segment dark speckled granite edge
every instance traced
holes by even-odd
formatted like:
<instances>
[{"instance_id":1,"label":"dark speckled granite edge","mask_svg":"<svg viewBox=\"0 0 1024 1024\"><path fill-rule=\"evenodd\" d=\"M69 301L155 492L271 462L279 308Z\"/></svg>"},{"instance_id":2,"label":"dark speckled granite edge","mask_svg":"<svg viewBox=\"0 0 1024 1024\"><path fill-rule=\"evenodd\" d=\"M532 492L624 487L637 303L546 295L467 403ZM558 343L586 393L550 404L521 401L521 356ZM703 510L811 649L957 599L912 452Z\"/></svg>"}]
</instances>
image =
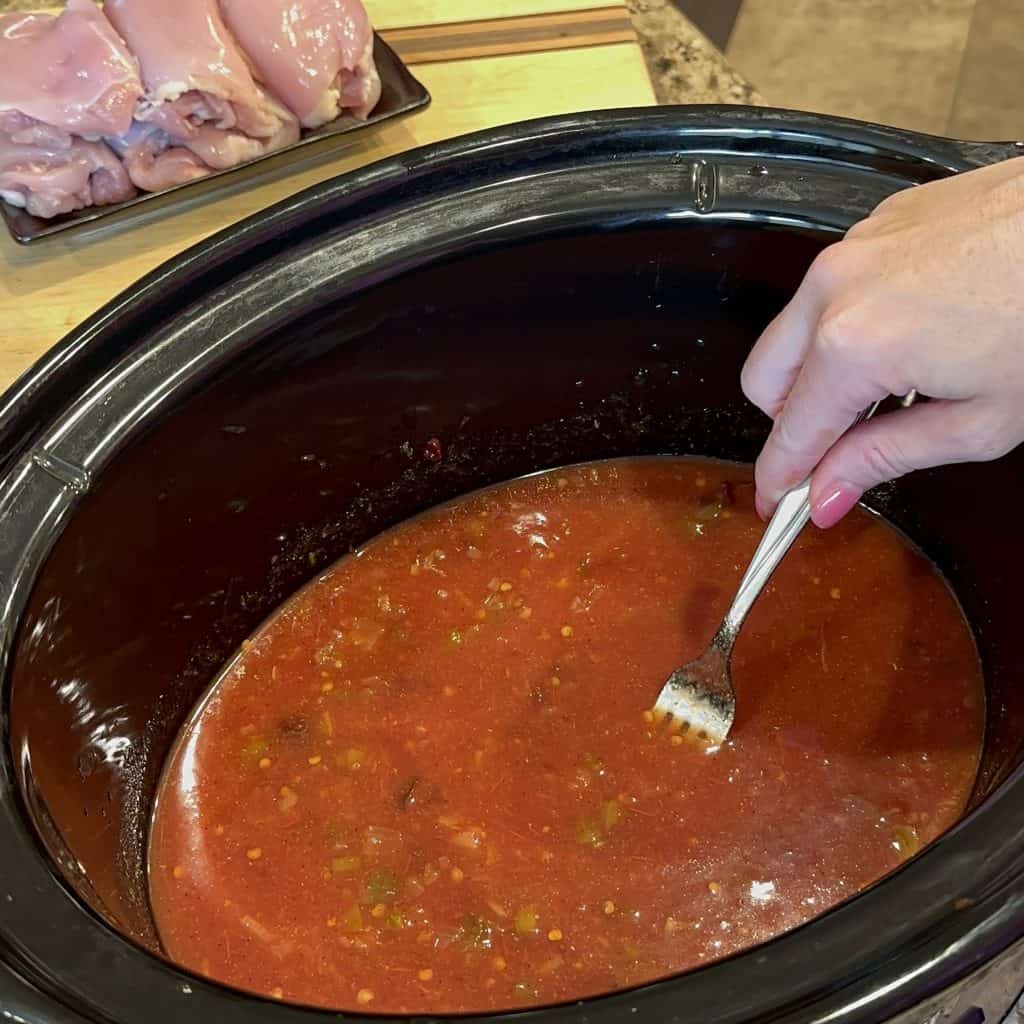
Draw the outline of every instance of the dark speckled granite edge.
<instances>
[{"instance_id":1,"label":"dark speckled granite edge","mask_svg":"<svg viewBox=\"0 0 1024 1024\"><path fill-rule=\"evenodd\" d=\"M734 69L719 50L668 0L625 0L633 21L659 103L668 104L703 103L731 103L760 105L765 102L754 86Z\"/></svg>"}]
</instances>

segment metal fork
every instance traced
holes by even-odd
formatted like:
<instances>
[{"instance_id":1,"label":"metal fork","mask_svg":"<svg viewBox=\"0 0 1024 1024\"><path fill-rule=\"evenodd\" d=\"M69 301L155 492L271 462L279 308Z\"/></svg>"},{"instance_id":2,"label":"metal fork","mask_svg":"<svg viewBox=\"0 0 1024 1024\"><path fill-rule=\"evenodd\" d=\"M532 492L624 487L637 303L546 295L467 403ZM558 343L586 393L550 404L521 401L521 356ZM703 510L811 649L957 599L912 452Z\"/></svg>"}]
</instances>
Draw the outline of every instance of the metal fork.
<instances>
[{"instance_id":1,"label":"metal fork","mask_svg":"<svg viewBox=\"0 0 1024 1024\"><path fill-rule=\"evenodd\" d=\"M717 747L727 738L735 717L735 700L730 671L732 650L744 620L773 572L810 518L809 493L811 481L809 477L782 497L740 583L732 603L709 645L701 656L673 672L660 691L653 710L662 721L687 732L700 741ZM880 400L863 412L850 427L855 426L874 415L880 404ZM917 394L912 391L900 403L909 408Z\"/></svg>"}]
</instances>

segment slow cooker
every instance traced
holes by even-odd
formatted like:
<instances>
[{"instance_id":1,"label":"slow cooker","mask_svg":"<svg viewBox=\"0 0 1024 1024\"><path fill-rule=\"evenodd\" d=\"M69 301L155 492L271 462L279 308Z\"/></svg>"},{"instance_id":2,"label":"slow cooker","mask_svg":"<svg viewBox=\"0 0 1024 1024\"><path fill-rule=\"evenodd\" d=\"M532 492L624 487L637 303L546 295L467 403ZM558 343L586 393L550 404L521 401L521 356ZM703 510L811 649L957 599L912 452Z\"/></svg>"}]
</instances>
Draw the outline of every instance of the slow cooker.
<instances>
[{"instance_id":1,"label":"slow cooker","mask_svg":"<svg viewBox=\"0 0 1024 1024\"><path fill-rule=\"evenodd\" d=\"M143 279L63 340L0 400L0 574L3 743L0 758L0 1009L5 1020L35 1024L283 1024L350 1017L264 1001L185 973L162 958L147 903L144 851L150 806L163 758L190 707L225 659L267 612L317 571L373 534L441 500L542 467L611 456L669 452L752 460L767 433L767 421L741 398L738 371L755 337L795 288L815 254L892 192L1023 152L1024 144L960 143L836 119L772 110L699 107L613 111L528 122L413 151L305 191L186 252ZM597 999L502 1016L522 1021L855 1024L1000 1021L1024 985L1024 657L1018 600L1024 561L1018 511L1024 501L1024 452L998 462L919 473L872 493L868 500L923 548L952 583L978 639L989 695L983 767L965 820L908 864L823 917L764 945L688 974ZM428 438L441 438L446 456L439 464L419 454Z\"/></svg>"}]
</instances>

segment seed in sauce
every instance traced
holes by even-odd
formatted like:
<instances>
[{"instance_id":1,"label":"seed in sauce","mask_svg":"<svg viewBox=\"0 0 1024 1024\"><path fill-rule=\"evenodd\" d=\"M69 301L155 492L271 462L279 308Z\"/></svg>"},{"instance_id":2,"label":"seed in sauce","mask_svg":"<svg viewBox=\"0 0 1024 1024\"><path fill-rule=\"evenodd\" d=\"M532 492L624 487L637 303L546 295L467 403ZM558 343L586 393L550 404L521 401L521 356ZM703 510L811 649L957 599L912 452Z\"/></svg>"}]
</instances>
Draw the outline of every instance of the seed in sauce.
<instances>
[{"instance_id":1,"label":"seed in sauce","mask_svg":"<svg viewBox=\"0 0 1024 1024\"><path fill-rule=\"evenodd\" d=\"M738 716L729 742L710 752L662 729L649 707L666 676L706 646L764 529L755 514L749 468L671 458L614 461L542 474L478 493L407 523L317 576L257 632L187 725L166 769L152 827L150 889L159 935L172 960L244 990L287 999L328 1009L423 1014L488 1012L577 999L665 977L755 945L830 908L914 856L957 820L974 783L984 711L980 669L971 635L945 583L901 537L876 517L855 513L826 534L805 530L748 618L733 657Z\"/></svg>"}]
</instances>

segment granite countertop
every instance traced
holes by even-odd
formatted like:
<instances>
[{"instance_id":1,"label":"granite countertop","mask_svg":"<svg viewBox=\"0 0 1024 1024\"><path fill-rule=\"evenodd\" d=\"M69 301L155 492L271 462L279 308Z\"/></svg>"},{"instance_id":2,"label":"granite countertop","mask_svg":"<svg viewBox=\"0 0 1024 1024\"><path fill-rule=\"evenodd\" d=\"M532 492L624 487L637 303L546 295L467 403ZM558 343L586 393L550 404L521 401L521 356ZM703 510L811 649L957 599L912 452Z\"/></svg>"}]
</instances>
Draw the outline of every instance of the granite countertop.
<instances>
[{"instance_id":1,"label":"granite countertop","mask_svg":"<svg viewBox=\"0 0 1024 1024\"><path fill-rule=\"evenodd\" d=\"M641 46L659 103L735 103L760 104L764 102L754 87L733 69L719 50L668 0L623 0L629 9ZM29 10L54 5L53 0L0 0L0 11Z\"/></svg>"},{"instance_id":2,"label":"granite countertop","mask_svg":"<svg viewBox=\"0 0 1024 1024\"><path fill-rule=\"evenodd\" d=\"M641 44L658 101L665 104L710 103L765 104L756 88L731 67L722 53L668 0L625 0Z\"/></svg>"}]
</instances>

